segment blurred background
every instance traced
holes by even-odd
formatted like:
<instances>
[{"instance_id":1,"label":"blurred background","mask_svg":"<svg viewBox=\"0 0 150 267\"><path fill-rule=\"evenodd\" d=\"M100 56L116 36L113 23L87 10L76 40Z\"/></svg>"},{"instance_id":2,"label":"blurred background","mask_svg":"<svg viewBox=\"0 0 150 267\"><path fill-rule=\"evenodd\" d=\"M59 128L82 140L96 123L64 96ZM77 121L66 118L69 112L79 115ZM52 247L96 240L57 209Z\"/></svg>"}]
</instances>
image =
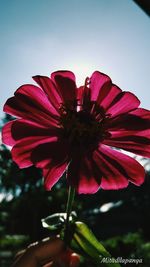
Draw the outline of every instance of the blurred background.
<instances>
[{"instance_id":1,"label":"blurred background","mask_svg":"<svg viewBox=\"0 0 150 267\"><path fill-rule=\"evenodd\" d=\"M83 83L85 78L95 70L99 70L109 75L115 83L123 89L131 91L137 95L141 101L141 106L149 109L149 90L150 62L149 58L150 34L149 8L145 1L119 0L18 0L0 0L0 32L1 36L0 49L0 126L12 119L8 116L1 112L6 99L10 97L19 86L25 83L33 83L31 77L36 74L47 75L58 69L68 69L75 72L77 79L77 84ZM9 149L0 143L0 266L5 267L9 266L14 254L29 243L49 235L48 231L41 226L41 219L56 212L64 211L67 197L65 177L50 192L46 192L43 187L42 175L39 169L31 168L20 170L12 161ZM116 191L106 191L100 190L97 194L89 196L84 195L76 196L74 207L78 214L80 220L84 220L92 229L95 234L104 244L114 257L133 258L144 258L141 266L148 267L150 260L150 167L149 160L137 157L146 168L146 176L145 182L140 188L130 185L127 189Z\"/></svg>"}]
</instances>

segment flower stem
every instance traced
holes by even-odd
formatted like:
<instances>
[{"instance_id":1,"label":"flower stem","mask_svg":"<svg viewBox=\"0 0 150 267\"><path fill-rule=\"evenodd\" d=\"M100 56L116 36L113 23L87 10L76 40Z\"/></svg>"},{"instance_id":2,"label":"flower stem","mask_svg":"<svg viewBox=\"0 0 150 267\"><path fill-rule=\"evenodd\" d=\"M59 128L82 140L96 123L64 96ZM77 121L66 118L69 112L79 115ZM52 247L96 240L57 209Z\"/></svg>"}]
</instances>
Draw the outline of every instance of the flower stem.
<instances>
[{"instance_id":1,"label":"flower stem","mask_svg":"<svg viewBox=\"0 0 150 267\"><path fill-rule=\"evenodd\" d=\"M69 218L71 213L73 201L74 201L75 191L75 189L73 187L69 186L68 197L66 209L66 217L65 226L64 237L64 241L66 245L69 245L69 236L70 238L69 229Z\"/></svg>"}]
</instances>

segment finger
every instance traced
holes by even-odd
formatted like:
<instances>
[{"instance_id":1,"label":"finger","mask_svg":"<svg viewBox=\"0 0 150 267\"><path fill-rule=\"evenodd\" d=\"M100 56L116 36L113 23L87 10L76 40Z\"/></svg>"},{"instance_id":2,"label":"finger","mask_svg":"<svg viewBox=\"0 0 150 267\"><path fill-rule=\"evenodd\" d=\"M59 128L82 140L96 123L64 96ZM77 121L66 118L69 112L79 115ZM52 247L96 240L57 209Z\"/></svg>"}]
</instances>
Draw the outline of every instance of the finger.
<instances>
[{"instance_id":1,"label":"finger","mask_svg":"<svg viewBox=\"0 0 150 267\"><path fill-rule=\"evenodd\" d=\"M36 267L40 265L45 265L43 264L49 263L60 254L61 254L64 249L64 243L61 239L54 237L46 241L42 241L37 244L33 244L27 248L26 252L14 263L13 267L25 267L29 266L32 267Z\"/></svg>"},{"instance_id":2,"label":"finger","mask_svg":"<svg viewBox=\"0 0 150 267\"><path fill-rule=\"evenodd\" d=\"M32 253L33 253L35 258L36 258L38 263L44 264L48 263L58 257L58 255L62 253L64 251L65 247L64 242L60 239L56 237L52 237L52 238L46 240L46 241L44 240L41 242L36 246L32 248L31 247Z\"/></svg>"},{"instance_id":3,"label":"finger","mask_svg":"<svg viewBox=\"0 0 150 267\"><path fill-rule=\"evenodd\" d=\"M48 263L42 266L45 267L53 267L53 262L49 262L51 263Z\"/></svg>"},{"instance_id":4,"label":"finger","mask_svg":"<svg viewBox=\"0 0 150 267\"><path fill-rule=\"evenodd\" d=\"M68 267L78 267L80 263L80 256L78 254L74 253L71 254L70 262L70 266Z\"/></svg>"},{"instance_id":5,"label":"finger","mask_svg":"<svg viewBox=\"0 0 150 267\"><path fill-rule=\"evenodd\" d=\"M78 267L80 262L80 256L77 254L72 252L72 250L68 248L69 249L65 249L59 256L59 258L57 257L54 261L52 266L55 267Z\"/></svg>"},{"instance_id":6,"label":"finger","mask_svg":"<svg viewBox=\"0 0 150 267\"><path fill-rule=\"evenodd\" d=\"M27 250L22 250L18 252L17 253L14 258L14 265L12 266L16 265L16 264L21 257L26 251Z\"/></svg>"},{"instance_id":7,"label":"finger","mask_svg":"<svg viewBox=\"0 0 150 267\"><path fill-rule=\"evenodd\" d=\"M28 266L33 267L37 267L35 258L31 255L28 255L30 254L26 252L24 253L20 256L18 256L16 260L13 264L12 267L26 267Z\"/></svg>"},{"instance_id":8,"label":"finger","mask_svg":"<svg viewBox=\"0 0 150 267\"><path fill-rule=\"evenodd\" d=\"M26 251L26 249L22 249L24 250L19 250L21 251L17 252L14 258L14 264L18 263L16 262L22 257L20 256L24 256L23 255ZM38 242L35 242L31 244L27 247L29 248L38 244Z\"/></svg>"},{"instance_id":9,"label":"finger","mask_svg":"<svg viewBox=\"0 0 150 267\"><path fill-rule=\"evenodd\" d=\"M15 260L24 254L26 250L25 249L23 250L19 250L21 251L17 252L14 258Z\"/></svg>"}]
</instances>

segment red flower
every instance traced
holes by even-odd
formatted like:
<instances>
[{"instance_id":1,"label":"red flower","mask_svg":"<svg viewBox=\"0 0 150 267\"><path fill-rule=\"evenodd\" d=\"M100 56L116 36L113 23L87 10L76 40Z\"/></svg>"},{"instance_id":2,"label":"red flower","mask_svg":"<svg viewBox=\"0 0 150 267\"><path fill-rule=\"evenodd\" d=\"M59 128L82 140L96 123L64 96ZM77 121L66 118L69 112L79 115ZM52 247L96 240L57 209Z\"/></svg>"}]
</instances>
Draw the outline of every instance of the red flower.
<instances>
[{"instance_id":1,"label":"red flower","mask_svg":"<svg viewBox=\"0 0 150 267\"><path fill-rule=\"evenodd\" d=\"M84 85L77 89L74 74L69 71L60 71L52 73L51 78L43 76L38 76L32 77L40 87L28 84L22 86L15 92L15 96L7 100L4 107L4 111L19 118L6 124L3 128L3 142L13 147L12 152L13 160L18 164L21 169L33 165L43 169L43 173L46 189L50 189L57 182L67 168L68 170L68 183L75 187L78 193L95 193L100 187L104 189L118 189L126 187L129 181L137 185L143 184L144 178L144 169L136 160L111 148L112 147L120 148L146 157L150 157L150 111L138 107L140 102L136 96L129 92L124 92L114 84L108 76L97 71L92 74L91 78L87 78Z\"/></svg>"}]
</instances>

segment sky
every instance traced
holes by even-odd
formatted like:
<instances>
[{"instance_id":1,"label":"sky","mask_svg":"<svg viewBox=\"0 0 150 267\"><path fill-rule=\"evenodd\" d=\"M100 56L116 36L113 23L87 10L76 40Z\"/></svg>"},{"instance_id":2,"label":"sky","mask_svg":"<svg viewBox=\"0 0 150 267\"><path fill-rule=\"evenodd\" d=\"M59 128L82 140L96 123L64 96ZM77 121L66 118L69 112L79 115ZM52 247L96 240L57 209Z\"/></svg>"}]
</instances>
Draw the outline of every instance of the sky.
<instances>
[{"instance_id":1,"label":"sky","mask_svg":"<svg viewBox=\"0 0 150 267\"><path fill-rule=\"evenodd\" d=\"M95 69L108 74L114 82L124 90L133 92L138 96L141 101L141 106L150 109L150 90L149 86L150 68L149 50L150 46L150 21L148 16L131 0L0 0L0 34L1 38L0 45L0 117L5 116L2 112L3 106L7 98L11 97L16 89L23 84L28 83L33 83L31 77L38 74L49 76L51 72L62 69L66 69L74 71L77 77L77 84L84 83L84 79L92 74Z\"/></svg>"}]
</instances>

